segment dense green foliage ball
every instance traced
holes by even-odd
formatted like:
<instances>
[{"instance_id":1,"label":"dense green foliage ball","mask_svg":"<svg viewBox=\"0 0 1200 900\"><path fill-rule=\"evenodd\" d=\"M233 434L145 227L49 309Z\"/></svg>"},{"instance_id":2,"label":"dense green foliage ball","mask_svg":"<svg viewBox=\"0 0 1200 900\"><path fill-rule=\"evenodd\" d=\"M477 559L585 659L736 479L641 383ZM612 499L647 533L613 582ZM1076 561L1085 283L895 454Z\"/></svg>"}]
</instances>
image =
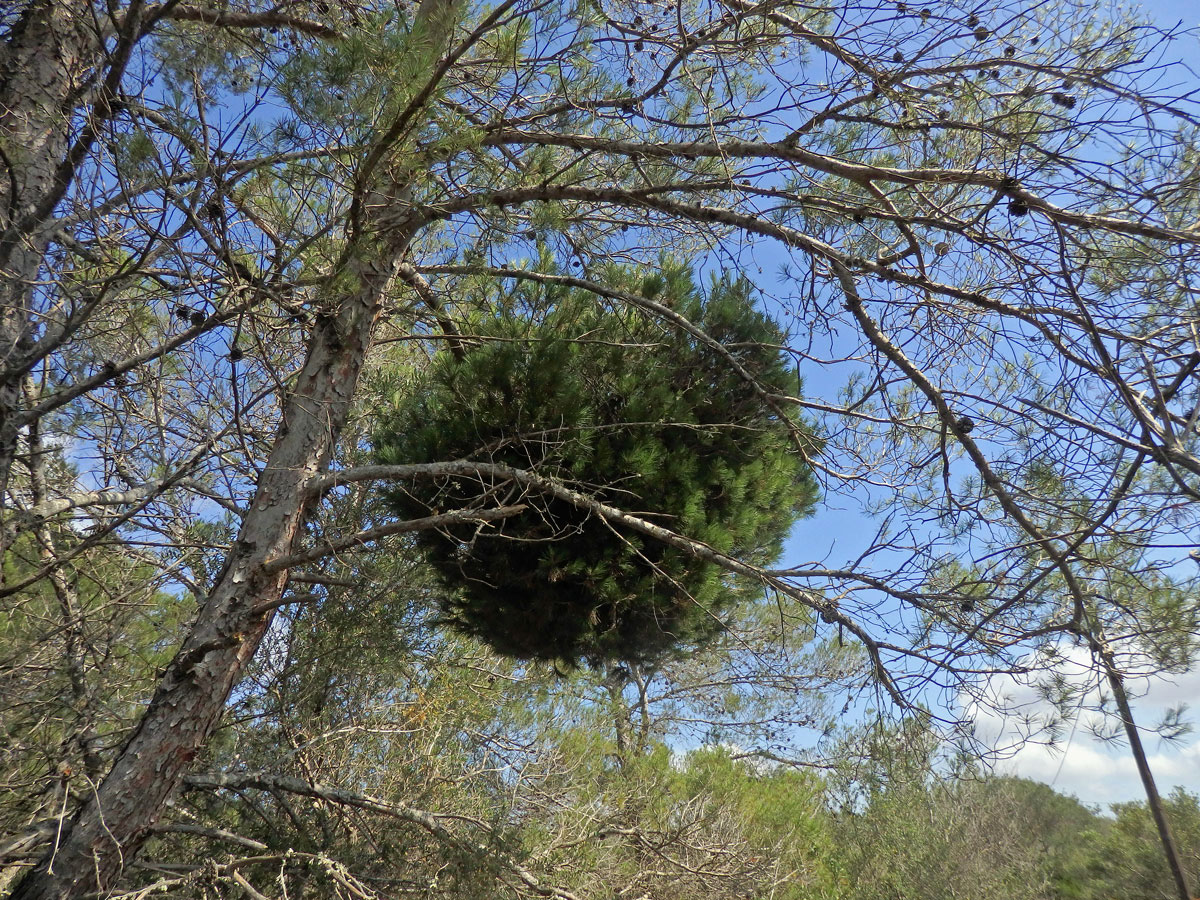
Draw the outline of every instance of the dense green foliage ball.
<instances>
[{"instance_id":1,"label":"dense green foliage ball","mask_svg":"<svg viewBox=\"0 0 1200 900\"><path fill-rule=\"evenodd\" d=\"M400 390L375 433L376 458L385 463L418 463L462 459L500 463L556 478L598 499L753 563L768 564L777 558L790 526L815 504L816 485L784 421L775 416L714 348L633 308L604 308L593 295L565 291L540 294L518 308L502 305L472 328L472 344L458 354L439 354L415 389ZM618 531L564 502L522 493L529 511L486 528L467 526L420 535L429 558L450 590L444 603L444 620L507 655L567 663L605 659L647 660L704 640L721 628L721 610L761 589L685 552L632 532ZM639 289L670 305L719 341L771 392L795 393L797 380L776 349L781 337L772 322L753 308L748 283L727 279L715 281L706 295L695 289L685 272L647 278ZM494 485L489 479L453 478L414 480L387 495L394 514L407 519L477 504ZM506 485L494 500L516 502L516 489Z\"/></svg>"}]
</instances>

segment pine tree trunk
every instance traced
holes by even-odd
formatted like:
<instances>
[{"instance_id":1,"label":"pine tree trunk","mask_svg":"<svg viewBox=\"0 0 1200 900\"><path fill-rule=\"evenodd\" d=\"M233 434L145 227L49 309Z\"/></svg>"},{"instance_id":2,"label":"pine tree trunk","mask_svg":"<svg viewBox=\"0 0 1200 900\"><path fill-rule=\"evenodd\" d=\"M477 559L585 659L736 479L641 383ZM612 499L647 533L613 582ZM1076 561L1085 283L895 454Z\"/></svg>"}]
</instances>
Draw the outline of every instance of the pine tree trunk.
<instances>
[{"instance_id":1,"label":"pine tree trunk","mask_svg":"<svg viewBox=\"0 0 1200 900\"><path fill-rule=\"evenodd\" d=\"M373 194L368 224L351 243L342 270L327 278L328 293L320 299L305 364L283 406L283 420L237 539L214 586L139 723L106 776L41 862L21 879L9 900L63 900L110 891L146 841L168 800L215 727L246 663L252 658L269 627L286 582L287 569L267 568L267 562L288 556L316 500L310 481L327 466L347 418L384 296L398 272L419 222L405 215L402 185L392 185L386 196ZM422 0L413 31L424 33L421 46L412 48L416 62L428 70L449 45L456 7L454 0ZM378 234L373 224L385 213L389 224ZM373 160L378 163L390 146L381 143ZM48 8L59 9L52 0L42 0Z\"/></svg>"},{"instance_id":2,"label":"pine tree trunk","mask_svg":"<svg viewBox=\"0 0 1200 900\"><path fill-rule=\"evenodd\" d=\"M105 48L96 27L91 3L80 0L32 0L14 27L6 46L0 49L0 230L0 499L4 496L14 458L20 423L22 380L28 370L36 337L31 305L49 238L44 229L71 180L64 166L68 154L73 115L82 99L89 94L87 79L97 77Z\"/></svg>"},{"instance_id":3,"label":"pine tree trunk","mask_svg":"<svg viewBox=\"0 0 1200 900\"><path fill-rule=\"evenodd\" d=\"M308 482L328 464L338 432L344 426L383 295L397 271L408 240L395 239L376 262L352 261L339 282L356 288L341 299L332 315L319 317L303 369L285 406L284 419L238 538L189 635L163 677L151 703L105 779L46 858L20 881L11 900L56 900L104 892L113 887L126 864L135 857L189 765L208 739L242 670L271 624L273 606L282 594L287 571L263 572L265 562L287 555L314 501Z\"/></svg>"},{"instance_id":4,"label":"pine tree trunk","mask_svg":"<svg viewBox=\"0 0 1200 900\"><path fill-rule=\"evenodd\" d=\"M1102 639L1092 638L1093 651L1100 658L1107 679L1114 696L1147 799L1147 805L1151 813L1179 900L1191 900L1193 895L1190 891L1180 852L1172 834L1161 797L1158 792L1124 686L1124 679L1110 651Z\"/></svg>"}]
</instances>

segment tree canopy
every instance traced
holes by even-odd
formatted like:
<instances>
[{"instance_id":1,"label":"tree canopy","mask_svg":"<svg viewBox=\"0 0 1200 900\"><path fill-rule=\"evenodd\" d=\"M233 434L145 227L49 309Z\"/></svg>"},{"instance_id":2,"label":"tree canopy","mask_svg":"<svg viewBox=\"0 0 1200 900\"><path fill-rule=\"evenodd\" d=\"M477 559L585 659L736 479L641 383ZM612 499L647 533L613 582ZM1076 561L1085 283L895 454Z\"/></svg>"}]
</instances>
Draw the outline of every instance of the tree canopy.
<instances>
[{"instance_id":1,"label":"tree canopy","mask_svg":"<svg viewBox=\"0 0 1200 900\"><path fill-rule=\"evenodd\" d=\"M991 689L998 674L1028 678L1059 710L1039 732L1053 740L1078 704L1096 695L1139 762L1175 896L1195 893L1146 762L1143 732L1179 733L1179 711L1143 724L1128 679L1194 667L1199 643L1200 353L1196 335L1200 188L1193 32L1083 0L1023 4L803 3L790 0L307 0L200 2L21 0L0 6L0 661L5 782L20 799L3 818L0 873L21 900L162 891L305 895L575 896L602 893L732 896L839 884L837 867L766 866L764 828L701 754L705 798L654 805L685 745L786 767L832 766L842 719L896 717L980 751L973 710L1014 711ZM469 594L446 590L450 553L498 579L511 538L540 517L604 537L611 551L534 563L605 595L582 633L534 618L558 643L509 642L507 651L596 661L564 679L498 658L426 615L438 609L484 635ZM499 342L574 318L611 343L533 340L565 374L538 389L567 416L602 417L609 396L643 404L654 425L554 448L493 430L484 442L446 426L378 461L371 435L449 393L486 384L488 357L521 377L541 376ZM688 639L719 619L727 628L675 655L608 576L631 561L615 540L642 555L627 573ZM636 479L686 439L705 463L631 486L601 456L626 457ZM644 291L645 279L729 273L710 290ZM751 428L680 431L665 416L700 423L707 404ZM783 531L815 494L823 516L798 522L794 554L772 561ZM722 503L772 488L798 491L779 505L728 502L724 521L699 514ZM713 392L665 389L695 358ZM723 320L713 299L752 297L755 313ZM475 407L506 429L507 397ZM750 347L720 332L728 322L749 328Z\"/></svg>"},{"instance_id":2,"label":"tree canopy","mask_svg":"<svg viewBox=\"0 0 1200 900\"><path fill-rule=\"evenodd\" d=\"M720 277L703 296L685 271L670 265L638 286L641 298L687 319L697 331L681 331L639 309L605 309L588 292L550 288L526 298L505 298L505 304L471 324L471 345L443 351L417 383L405 382L396 389L396 406L375 431L376 458L385 465L470 459L528 470L582 490L597 502L629 510L724 554L761 566L773 565L796 518L811 511L817 489L806 460L818 444L788 411L762 397L796 392L795 375L780 356L778 329L751 305L749 282ZM566 662L645 661L705 640L723 626L722 612L741 597L763 592L758 580L735 579L715 562L645 534L630 533L562 499L542 503L526 496L527 509L484 531L471 522L423 532L419 539L451 592L443 600L446 620L505 654ZM415 480L389 494L389 504L401 520L429 516L434 510L478 507L503 486L503 479L477 475ZM632 280L615 272L609 284Z\"/></svg>"}]
</instances>

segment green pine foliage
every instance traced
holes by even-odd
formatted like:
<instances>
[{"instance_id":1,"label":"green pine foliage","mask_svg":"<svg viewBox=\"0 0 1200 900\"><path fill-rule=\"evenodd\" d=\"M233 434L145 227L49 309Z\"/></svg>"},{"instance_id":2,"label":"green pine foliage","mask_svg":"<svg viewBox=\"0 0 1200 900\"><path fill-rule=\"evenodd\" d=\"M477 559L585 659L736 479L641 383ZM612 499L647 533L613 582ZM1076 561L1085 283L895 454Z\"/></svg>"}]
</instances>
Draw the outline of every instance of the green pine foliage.
<instances>
[{"instance_id":1,"label":"green pine foliage","mask_svg":"<svg viewBox=\"0 0 1200 900\"><path fill-rule=\"evenodd\" d=\"M472 344L458 353L440 353L415 390L399 391L374 436L378 461L394 464L464 459L505 464L562 480L605 502L753 563L770 564L796 518L812 511L817 486L794 440L798 434L815 451L816 443L800 423L779 418L713 347L634 308L605 308L589 293L552 289L498 307L472 327ZM449 590L443 620L510 656L575 664L605 659L648 660L703 641L721 629L721 613L737 601L759 595L760 588L680 550L589 516L563 501L524 495L529 511L483 530L472 525L422 533L420 541ZM775 325L753 307L748 282L723 276L702 293L682 267L646 278L618 274L699 326L728 349L768 392L793 394L797 380L776 349L781 338ZM387 500L396 515L407 519L479 504L495 486L487 478L418 479L391 492Z\"/></svg>"}]
</instances>

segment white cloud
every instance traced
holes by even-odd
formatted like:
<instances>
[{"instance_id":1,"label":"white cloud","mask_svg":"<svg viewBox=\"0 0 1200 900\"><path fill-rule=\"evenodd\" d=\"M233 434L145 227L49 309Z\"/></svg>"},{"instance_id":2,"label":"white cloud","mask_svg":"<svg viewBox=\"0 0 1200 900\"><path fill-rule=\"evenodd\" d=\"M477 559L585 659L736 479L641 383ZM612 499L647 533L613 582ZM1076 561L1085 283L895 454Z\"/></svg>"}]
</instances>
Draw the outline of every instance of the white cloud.
<instances>
[{"instance_id":1,"label":"white cloud","mask_svg":"<svg viewBox=\"0 0 1200 900\"><path fill-rule=\"evenodd\" d=\"M1093 710L1103 691L1093 675L1089 677L1086 651L1071 649L1064 652L1055 668L1072 683L1084 689L1073 708L1079 711L1073 720L1061 724L1051 743L1047 727L1054 718L1054 707L1042 696L1035 683L1008 675L994 677L986 686L983 701L964 699L963 706L975 721L978 736L998 751L997 771L1047 783L1060 792L1106 808L1110 803L1145 799L1144 791L1126 741L1099 741L1093 731L1111 731L1120 724L1114 715L1105 716ZM1158 723L1169 708L1200 700L1200 667L1186 673L1153 679L1131 678L1126 685L1133 699L1135 717L1143 729L1142 739L1159 791L1166 794L1176 785L1200 794L1200 735L1193 733L1171 743L1146 730Z\"/></svg>"}]
</instances>

